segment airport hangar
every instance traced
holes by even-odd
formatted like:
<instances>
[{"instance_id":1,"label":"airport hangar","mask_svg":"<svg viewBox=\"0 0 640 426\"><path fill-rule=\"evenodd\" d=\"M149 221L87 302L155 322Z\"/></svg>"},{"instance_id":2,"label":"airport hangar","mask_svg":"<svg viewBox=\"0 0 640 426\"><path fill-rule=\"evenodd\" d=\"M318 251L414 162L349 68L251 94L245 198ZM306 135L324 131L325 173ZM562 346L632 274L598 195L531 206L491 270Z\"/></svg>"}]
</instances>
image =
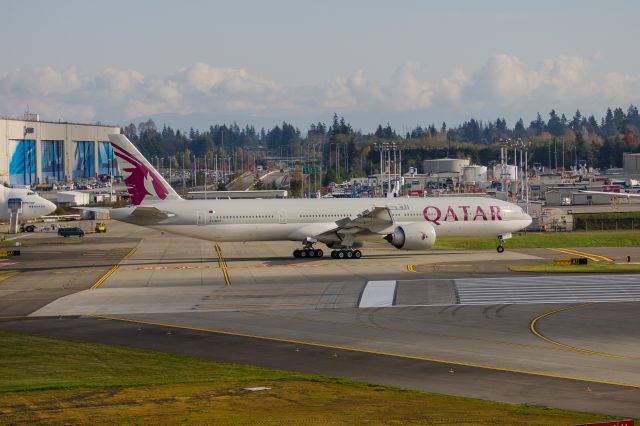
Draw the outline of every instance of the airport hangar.
<instances>
[{"instance_id":1,"label":"airport hangar","mask_svg":"<svg viewBox=\"0 0 640 426\"><path fill-rule=\"evenodd\" d=\"M109 134L120 133L120 128L115 126L83 124L77 123L40 121L38 114L25 114L25 119L0 118L0 182L12 185L28 185L42 183L68 182L93 178L99 175L117 175L117 164L108 138Z\"/></svg>"}]
</instances>

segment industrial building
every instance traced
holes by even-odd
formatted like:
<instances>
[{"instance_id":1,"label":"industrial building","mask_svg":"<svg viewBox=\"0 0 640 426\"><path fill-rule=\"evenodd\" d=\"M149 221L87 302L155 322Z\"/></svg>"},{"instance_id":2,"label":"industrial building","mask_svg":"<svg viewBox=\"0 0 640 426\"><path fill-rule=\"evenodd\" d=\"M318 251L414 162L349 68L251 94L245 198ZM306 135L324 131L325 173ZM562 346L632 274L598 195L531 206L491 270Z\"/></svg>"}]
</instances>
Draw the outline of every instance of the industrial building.
<instances>
[{"instance_id":1,"label":"industrial building","mask_svg":"<svg viewBox=\"0 0 640 426\"><path fill-rule=\"evenodd\" d=\"M459 175L462 173L463 168L470 165L470 159L460 159L444 158L442 159L428 159L423 161L423 169L425 174L455 173Z\"/></svg>"},{"instance_id":2,"label":"industrial building","mask_svg":"<svg viewBox=\"0 0 640 426\"><path fill-rule=\"evenodd\" d=\"M636 175L640 174L640 154L636 153L623 153L623 167L624 173L632 175Z\"/></svg>"},{"instance_id":3,"label":"industrial building","mask_svg":"<svg viewBox=\"0 0 640 426\"><path fill-rule=\"evenodd\" d=\"M55 183L94 178L100 175L118 175L116 162L108 138L109 134L120 133L120 128L116 126L93 125L76 123L40 121L38 114L25 114L24 119L0 118L0 182L12 185L28 185L40 183Z\"/></svg>"}]
</instances>

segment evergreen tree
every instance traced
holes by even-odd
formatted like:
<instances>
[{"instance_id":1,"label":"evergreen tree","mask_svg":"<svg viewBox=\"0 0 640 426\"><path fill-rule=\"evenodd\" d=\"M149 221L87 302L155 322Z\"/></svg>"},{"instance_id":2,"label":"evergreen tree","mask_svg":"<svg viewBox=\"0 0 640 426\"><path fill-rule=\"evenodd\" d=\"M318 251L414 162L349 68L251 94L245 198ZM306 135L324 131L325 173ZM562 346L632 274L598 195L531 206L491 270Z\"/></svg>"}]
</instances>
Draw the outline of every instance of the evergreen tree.
<instances>
[{"instance_id":1,"label":"evergreen tree","mask_svg":"<svg viewBox=\"0 0 640 426\"><path fill-rule=\"evenodd\" d=\"M541 116L541 115L538 111L536 120L531 122L529 128L533 131L535 135L538 135L545 131L545 123Z\"/></svg>"},{"instance_id":2,"label":"evergreen tree","mask_svg":"<svg viewBox=\"0 0 640 426\"><path fill-rule=\"evenodd\" d=\"M563 134L564 128L562 124L561 120L558 116L555 110L552 109L549 115L549 120L546 127L547 131L555 136L560 136Z\"/></svg>"},{"instance_id":3,"label":"evergreen tree","mask_svg":"<svg viewBox=\"0 0 640 426\"><path fill-rule=\"evenodd\" d=\"M607 108L607 110L605 116L602 120L602 129L605 135L612 135L616 132L616 127L613 115L611 108Z\"/></svg>"},{"instance_id":4,"label":"evergreen tree","mask_svg":"<svg viewBox=\"0 0 640 426\"><path fill-rule=\"evenodd\" d=\"M579 110L576 110L576 114L575 112L573 119L571 121L570 126L573 131L577 133L581 130L582 122L582 116Z\"/></svg>"},{"instance_id":5,"label":"evergreen tree","mask_svg":"<svg viewBox=\"0 0 640 426\"><path fill-rule=\"evenodd\" d=\"M524 138L526 135L526 130L524 126L524 123L522 118L520 118L515 124L513 133L515 138Z\"/></svg>"}]
</instances>

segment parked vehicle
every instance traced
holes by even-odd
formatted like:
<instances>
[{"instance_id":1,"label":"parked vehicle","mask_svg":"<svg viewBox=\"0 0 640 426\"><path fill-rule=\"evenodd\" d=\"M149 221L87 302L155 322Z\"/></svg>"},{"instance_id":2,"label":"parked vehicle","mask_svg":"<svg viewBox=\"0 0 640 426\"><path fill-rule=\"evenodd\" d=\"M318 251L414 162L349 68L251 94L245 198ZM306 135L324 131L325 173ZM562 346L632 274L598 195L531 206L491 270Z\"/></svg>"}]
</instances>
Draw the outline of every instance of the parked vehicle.
<instances>
[{"instance_id":1,"label":"parked vehicle","mask_svg":"<svg viewBox=\"0 0 640 426\"><path fill-rule=\"evenodd\" d=\"M97 222L95 225L95 232L98 233L105 233L107 232L105 223Z\"/></svg>"},{"instance_id":2,"label":"parked vehicle","mask_svg":"<svg viewBox=\"0 0 640 426\"><path fill-rule=\"evenodd\" d=\"M65 238L69 236L77 236L81 238L85 235L84 231L80 228L76 227L66 227L64 228L59 228L58 231L58 235L65 237Z\"/></svg>"},{"instance_id":3,"label":"parked vehicle","mask_svg":"<svg viewBox=\"0 0 640 426\"><path fill-rule=\"evenodd\" d=\"M57 232L59 228L59 224L52 224L44 226L39 226L31 224L27 224L29 225L24 225L23 230L26 232L44 232L42 233L51 232Z\"/></svg>"}]
</instances>

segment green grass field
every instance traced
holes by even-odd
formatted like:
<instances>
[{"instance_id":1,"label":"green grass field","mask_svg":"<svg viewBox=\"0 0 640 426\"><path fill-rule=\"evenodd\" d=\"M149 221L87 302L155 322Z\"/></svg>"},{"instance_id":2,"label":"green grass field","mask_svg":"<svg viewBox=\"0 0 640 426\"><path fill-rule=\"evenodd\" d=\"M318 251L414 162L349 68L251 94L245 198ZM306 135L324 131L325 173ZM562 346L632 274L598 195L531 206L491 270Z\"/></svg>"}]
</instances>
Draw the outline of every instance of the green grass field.
<instances>
[{"instance_id":1,"label":"green grass field","mask_svg":"<svg viewBox=\"0 0 640 426\"><path fill-rule=\"evenodd\" d=\"M562 425L611 420L607 417L544 408L505 404L364 384L348 380L208 361L203 359L63 339L0 331L0 424L83 424L120 423L167 424L179 423L242 424L386 424L447 424L468 425L491 424L527 425ZM270 390L250 392L242 388L264 386Z\"/></svg>"},{"instance_id":2,"label":"green grass field","mask_svg":"<svg viewBox=\"0 0 640 426\"><path fill-rule=\"evenodd\" d=\"M640 246L640 232L634 231L605 231L585 232L578 231L574 232L563 232L525 233L515 234L505 243L507 248L543 248L566 247L621 247ZM497 245L497 237L461 237L459 238L438 238L435 245L435 249L494 249Z\"/></svg>"}]
</instances>

